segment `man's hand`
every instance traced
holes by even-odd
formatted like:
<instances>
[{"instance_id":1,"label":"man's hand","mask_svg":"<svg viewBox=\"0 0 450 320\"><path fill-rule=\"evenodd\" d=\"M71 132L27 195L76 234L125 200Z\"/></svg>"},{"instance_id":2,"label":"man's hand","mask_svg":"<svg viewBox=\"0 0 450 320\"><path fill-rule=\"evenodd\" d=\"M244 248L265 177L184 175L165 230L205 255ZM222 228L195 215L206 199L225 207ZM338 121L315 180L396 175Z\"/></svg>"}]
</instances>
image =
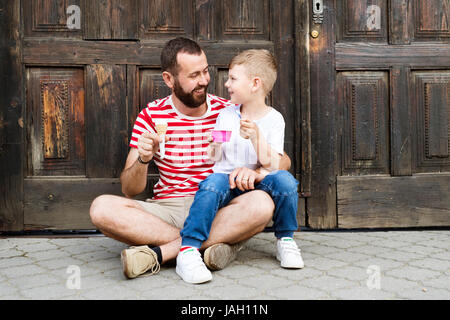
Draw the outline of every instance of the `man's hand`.
<instances>
[{"instance_id":1,"label":"man's hand","mask_svg":"<svg viewBox=\"0 0 450 320\"><path fill-rule=\"evenodd\" d=\"M233 172L229 176L230 189L234 189L236 187L242 191L251 190L255 190L254 183L259 182L265 177L263 175L251 169L244 167L240 167L242 168L237 168L233 170Z\"/></svg>"},{"instance_id":2,"label":"man's hand","mask_svg":"<svg viewBox=\"0 0 450 320\"><path fill-rule=\"evenodd\" d=\"M146 131L139 137L137 145L138 147L138 152L140 157L142 161L147 162L151 160L156 152L159 150L159 143L162 142L162 137L159 136L155 133L151 133L147 131ZM167 135L166 134L166 143L169 139Z\"/></svg>"},{"instance_id":3,"label":"man's hand","mask_svg":"<svg viewBox=\"0 0 450 320\"><path fill-rule=\"evenodd\" d=\"M257 139L259 133L258 128L258 127L253 121L249 120L241 120L240 123L240 134L243 138L253 140Z\"/></svg>"}]
</instances>

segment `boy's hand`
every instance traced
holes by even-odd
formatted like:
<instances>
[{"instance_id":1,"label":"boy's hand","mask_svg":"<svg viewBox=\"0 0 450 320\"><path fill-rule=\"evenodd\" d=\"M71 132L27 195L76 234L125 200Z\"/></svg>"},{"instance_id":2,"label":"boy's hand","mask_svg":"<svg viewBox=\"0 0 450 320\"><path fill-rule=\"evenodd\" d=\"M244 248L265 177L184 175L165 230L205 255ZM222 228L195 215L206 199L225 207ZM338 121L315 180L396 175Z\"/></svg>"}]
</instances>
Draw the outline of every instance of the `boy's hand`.
<instances>
[{"instance_id":1,"label":"boy's hand","mask_svg":"<svg viewBox=\"0 0 450 320\"><path fill-rule=\"evenodd\" d=\"M241 121L240 119L240 134L243 138L247 139L254 140L256 139L259 133L258 127L254 122L250 120L246 120L242 119Z\"/></svg>"}]
</instances>

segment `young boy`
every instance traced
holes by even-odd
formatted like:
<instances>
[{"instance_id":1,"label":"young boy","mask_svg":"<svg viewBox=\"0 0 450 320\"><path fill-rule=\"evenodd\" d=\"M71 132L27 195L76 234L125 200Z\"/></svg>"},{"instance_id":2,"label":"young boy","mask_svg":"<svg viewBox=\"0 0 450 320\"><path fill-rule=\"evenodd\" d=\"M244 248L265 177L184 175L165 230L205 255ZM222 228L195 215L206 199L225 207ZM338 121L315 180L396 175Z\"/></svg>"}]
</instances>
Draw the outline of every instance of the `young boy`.
<instances>
[{"instance_id":1,"label":"young boy","mask_svg":"<svg viewBox=\"0 0 450 320\"><path fill-rule=\"evenodd\" d=\"M265 99L272 89L277 76L275 59L268 50L247 50L233 58L229 67L229 78L225 85L229 92L231 102L238 105L222 110L217 119L215 130L227 130L232 131L230 142L222 143L212 142L209 137L210 146L208 152L211 158L216 161L213 169L214 173L200 183L188 216L181 231L182 246L177 258L176 272L185 281L191 283L202 283L211 280L212 276L202 260L199 250L203 243L209 236L212 222L218 210L229 203L233 198L253 189L266 191L272 198L276 207L273 218L275 234L277 238L277 259L281 261L281 266L285 268L300 268L304 266L300 251L293 239L294 232L298 227L296 217L298 196L297 189L298 181L287 171L277 170L283 151L285 125L283 117L279 112L265 104ZM265 175L260 172L255 178L243 177L237 188L230 188L229 174L236 168L245 167L255 170L260 166L271 172Z\"/></svg>"}]
</instances>

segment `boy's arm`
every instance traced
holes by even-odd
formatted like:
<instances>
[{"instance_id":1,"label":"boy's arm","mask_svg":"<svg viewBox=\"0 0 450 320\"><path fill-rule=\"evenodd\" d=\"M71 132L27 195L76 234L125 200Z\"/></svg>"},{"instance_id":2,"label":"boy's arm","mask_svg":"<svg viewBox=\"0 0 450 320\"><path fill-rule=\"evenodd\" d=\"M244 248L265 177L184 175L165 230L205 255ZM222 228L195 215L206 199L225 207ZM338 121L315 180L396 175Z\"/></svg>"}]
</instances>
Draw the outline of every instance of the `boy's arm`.
<instances>
[{"instance_id":1,"label":"boy's arm","mask_svg":"<svg viewBox=\"0 0 450 320\"><path fill-rule=\"evenodd\" d=\"M266 140L264 136L260 131L258 127L254 122L247 120L241 120L241 126L240 133L242 137L249 139L252 143L256 152L258 160L263 168L271 171L280 169L280 162L282 157L278 152L274 150Z\"/></svg>"},{"instance_id":2,"label":"boy's arm","mask_svg":"<svg viewBox=\"0 0 450 320\"><path fill-rule=\"evenodd\" d=\"M281 158L282 158L280 154L271 148L271 147L267 142L263 135L259 133L258 129L258 133L255 138L251 139L251 141L256 151L257 157L263 168L269 171L277 170L280 169Z\"/></svg>"}]
</instances>

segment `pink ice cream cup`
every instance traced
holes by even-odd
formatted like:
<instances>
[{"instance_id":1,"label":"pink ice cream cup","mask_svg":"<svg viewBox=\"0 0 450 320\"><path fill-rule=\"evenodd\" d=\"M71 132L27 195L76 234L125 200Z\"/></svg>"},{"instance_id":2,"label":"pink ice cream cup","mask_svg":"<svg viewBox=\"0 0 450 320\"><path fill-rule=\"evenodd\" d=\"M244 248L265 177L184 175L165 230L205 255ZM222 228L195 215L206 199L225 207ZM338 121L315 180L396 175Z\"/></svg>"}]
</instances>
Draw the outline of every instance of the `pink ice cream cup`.
<instances>
[{"instance_id":1,"label":"pink ice cream cup","mask_svg":"<svg viewBox=\"0 0 450 320\"><path fill-rule=\"evenodd\" d=\"M212 132L213 141L216 142L222 143L225 142L229 142L230 140L232 131L220 130L214 130L210 131Z\"/></svg>"}]
</instances>

